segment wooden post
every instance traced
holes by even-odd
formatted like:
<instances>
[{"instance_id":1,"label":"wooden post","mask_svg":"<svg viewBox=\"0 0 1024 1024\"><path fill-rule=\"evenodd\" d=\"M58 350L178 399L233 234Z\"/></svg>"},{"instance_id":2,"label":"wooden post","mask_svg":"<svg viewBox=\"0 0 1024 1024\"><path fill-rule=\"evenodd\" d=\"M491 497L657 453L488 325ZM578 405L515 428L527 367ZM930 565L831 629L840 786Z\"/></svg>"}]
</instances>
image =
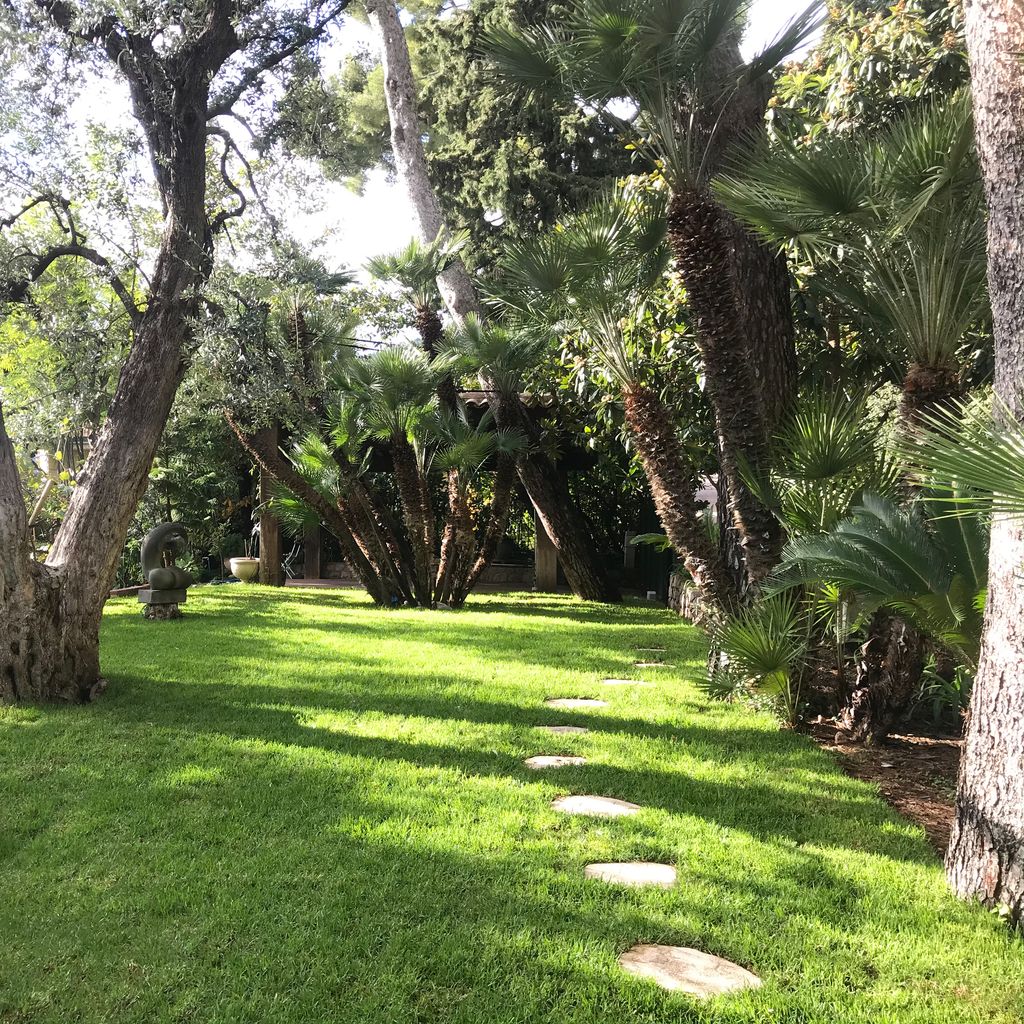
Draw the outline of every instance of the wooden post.
<instances>
[{"instance_id":1,"label":"wooden post","mask_svg":"<svg viewBox=\"0 0 1024 1024\"><path fill-rule=\"evenodd\" d=\"M557 591L558 557L557 550L545 530L543 523L535 516L535 558L536 588L537 592L553 592Z\"/></svg>"},{"instance_id":2,"label":"wooden post","mask_svg":"<svg viewBox=\"0 0 1024 1024\"><path fill-rule=\"evenodd\" d=\"M307 526L304 533L303 544L303 577L307 580L316 580L321 578L321 549L322 541L320 523L313 525Z\"/></svg>"},{"instance_id":3,"label":"wooden post","mask_svg":"<svg viewBox=\"0 0 1024 1024\"><path fill-rule=\"evenodd\" d=\"M276 586L284 586L283 556L280 524L276 517L269 513L265 504L272 495L273 478L261 469L259 478L260 524L260 556L259 579L262 584ZM261 442L276 448L279 441L279 429L276 424L260 431Z\"/></svg>"}]
</instances>

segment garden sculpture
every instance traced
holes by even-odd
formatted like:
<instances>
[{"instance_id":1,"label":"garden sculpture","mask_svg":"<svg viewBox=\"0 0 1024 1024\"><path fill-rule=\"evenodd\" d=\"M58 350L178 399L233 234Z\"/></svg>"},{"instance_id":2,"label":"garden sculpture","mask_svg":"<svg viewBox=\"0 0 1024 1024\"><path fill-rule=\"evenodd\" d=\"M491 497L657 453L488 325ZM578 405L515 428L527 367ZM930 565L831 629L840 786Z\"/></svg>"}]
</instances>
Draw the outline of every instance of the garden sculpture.
<instances>
[{"instance_id":1,"label":"garden sculpture","mask_svg":"<svg viewBox=\"0 0 1024 1024\"><path fill-rule=\"evenodd\" d=\"M180 604L185 604L187 597L187 589L194 581L191 574L172 565L164 565L164 552L168 553L172 558L184 553L187 546L187 535L183 527L176 523L164 523L155 527L146 535L141 548L142 573L150 586L139 591L138 597L143 606L143 615L149 619L172 619L181 617Z\"/></svg>"}]
</instances>

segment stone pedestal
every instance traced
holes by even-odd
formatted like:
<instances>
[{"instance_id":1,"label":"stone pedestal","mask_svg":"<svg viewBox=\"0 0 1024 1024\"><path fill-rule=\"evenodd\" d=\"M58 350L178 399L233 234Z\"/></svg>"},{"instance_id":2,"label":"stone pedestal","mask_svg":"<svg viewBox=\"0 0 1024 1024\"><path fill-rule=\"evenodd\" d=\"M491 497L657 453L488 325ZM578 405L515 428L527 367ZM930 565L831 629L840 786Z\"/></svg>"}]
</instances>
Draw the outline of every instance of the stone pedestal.
<instances>
[{"instance_id":1,"label":"stone pedestal","mask_svg":"<svg viewBox=\"0 0 1024 1024\"><path fill-rule=\"evenodd\" d=\"M142 609L143 617L151 621L164 621L183 618L183 614L176 602L171 604L154 604L144 605Z\"/></svg>"},{"instance_id":2,"label":"stone pedestal","mask_svg":"<svg viewBox=\"0 0 1024 1024\"><path fill-rule=\"evenodd\" d=\"M138 600L143 606L142 610L144 618L153 621L163 621L181 618L182 614L179 605L185 603L187 599L187 591L183 589L157 590L146 588L138 591Z\"/></svg>"}]
</instances>

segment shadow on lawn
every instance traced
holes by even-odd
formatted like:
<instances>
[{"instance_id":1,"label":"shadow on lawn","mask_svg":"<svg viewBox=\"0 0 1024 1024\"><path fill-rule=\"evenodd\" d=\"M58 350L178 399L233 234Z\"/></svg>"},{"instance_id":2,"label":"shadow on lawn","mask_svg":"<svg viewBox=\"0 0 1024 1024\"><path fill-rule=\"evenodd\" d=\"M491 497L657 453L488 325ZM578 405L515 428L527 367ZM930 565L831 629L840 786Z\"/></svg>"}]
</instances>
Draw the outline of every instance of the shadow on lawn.
<instances>
[{"instance_id":1,"label":"shadow on lawn","mask_svg":"<svg viewBox=\"0 0 1024 1024\"><path fill-rule=\"evenodd\" d=\"M146 703L130 699L108 702L103 710L120 721L181 731L186 734L214 734L233 740L257 740L375 760L399 761L419 768L453 770L477 777L508 777L531 783L560 783L567 792L612 796L658 811L695 816L770 842L784 840L798 844L844 845L838 823L858 833L860 851L923 863L934 862L930 849L880 827L894 815L869 796L829 794L823 791L833 780L823 780L819 790L777 783L715 784L677 772L627 768L593 762L584 767L545 772L542 778L522 765L520 754L366 736L303 724L297 718L296 707L319 711L368 712L530 727L551 722L586 725L592 732L625 733L640 737L669 737L719 748L721 764L731 762L736 749L762 762L766 774L789 766L807 769L821 762L807 740L789 734L729 727L670 725L604 715L549 715L510 704L374 694L335 696L311 688L234 686L225 684L164 682ZM537 752L551 740L537 736Z\"/></svg>"}]
</instances>

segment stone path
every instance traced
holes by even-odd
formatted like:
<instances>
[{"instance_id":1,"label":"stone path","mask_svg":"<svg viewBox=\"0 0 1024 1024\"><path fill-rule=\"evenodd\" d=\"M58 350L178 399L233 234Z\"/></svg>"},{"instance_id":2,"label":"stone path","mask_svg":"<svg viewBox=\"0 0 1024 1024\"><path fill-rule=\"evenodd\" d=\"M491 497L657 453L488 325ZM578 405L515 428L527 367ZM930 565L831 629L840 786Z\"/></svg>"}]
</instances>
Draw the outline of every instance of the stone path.
<instances>
[{"instance_id":1,"label":"stone path","mask_svg":"<svg viewBox=\"0 0 1024 1024\"><path fill-rule=\"evenodd\" d=\"M585 795L561 796L551 803L553 809L566 813L599 817L612 817L631 816L637 814L641 809L638 805L625 801L607 797Z\"/></svg>"},{"instance_id":2,"label":"stone path","mask_svg":"<svg viewBox=\"0 0 1024 1024\"><path fill-rule=\"evenodd\" d=\"M583 873L586 878L597 879L610 883L633 887L652 886L663 888L671 888L676 884L677 872L675 867L668 864L645 862L626 862L622 863L598 863L587 865Z\"/></svg>"},{"instance_id":3,"label":"stone path","mask_svg":"<svg viewBox=\"0 0 1024 1024\"><path fill-rule=\"evenodd\" d=\"M667 991L684 992L702 1000L726 993L761 987L762 982L758 977L737 964L694 948L652 944L638 944L620 956L617 961L626 973L651 980ZM671 864L638 861L588 864L583 871L586 878L629 887L673 888L677 881L677 869ZM642 809L639 805L615 798L589 795L567 795L555 799L550 807L562 813L603 818L634 816ZM587 764L587 759L581 756L540 754L526 759L525 766L537 770ZM556 708L601 708L610 706L607 701L589 698L553 698L544 701L546 706ZM555 735L580 735L589 732L585 727L545 725L536 727ZM605 686L653 686L649 681L607 678L602 681ZM635 661L637 668L673 667L662 661ZM666 648L635 648L643 652L662 653Z\"/></svg>"},{"instance_id":4,"label":"stone path","mask_svg":"<svg viewBox=\"0 0 1024 1024\"><path fill-rule=\"evenodd\" d=\"M584 765L588 762L585 757L554 755L536 755L525 760L525 765L532 769L538 770L542 769Z\"/></svg>"},{"instance_id":5,"label":"stone path","mask_svg":"<svg viewBox=\"0 0 1024 1024\"><path fill-rule=\"evenodd\" d=\"M760 987L762 982L756 975L731 962L701 951L686 947L640 944L619 956L619 963L627 973L652 980L666 990L686 992L702 999L743 989Z\"/></svg>"}]
</instances>

